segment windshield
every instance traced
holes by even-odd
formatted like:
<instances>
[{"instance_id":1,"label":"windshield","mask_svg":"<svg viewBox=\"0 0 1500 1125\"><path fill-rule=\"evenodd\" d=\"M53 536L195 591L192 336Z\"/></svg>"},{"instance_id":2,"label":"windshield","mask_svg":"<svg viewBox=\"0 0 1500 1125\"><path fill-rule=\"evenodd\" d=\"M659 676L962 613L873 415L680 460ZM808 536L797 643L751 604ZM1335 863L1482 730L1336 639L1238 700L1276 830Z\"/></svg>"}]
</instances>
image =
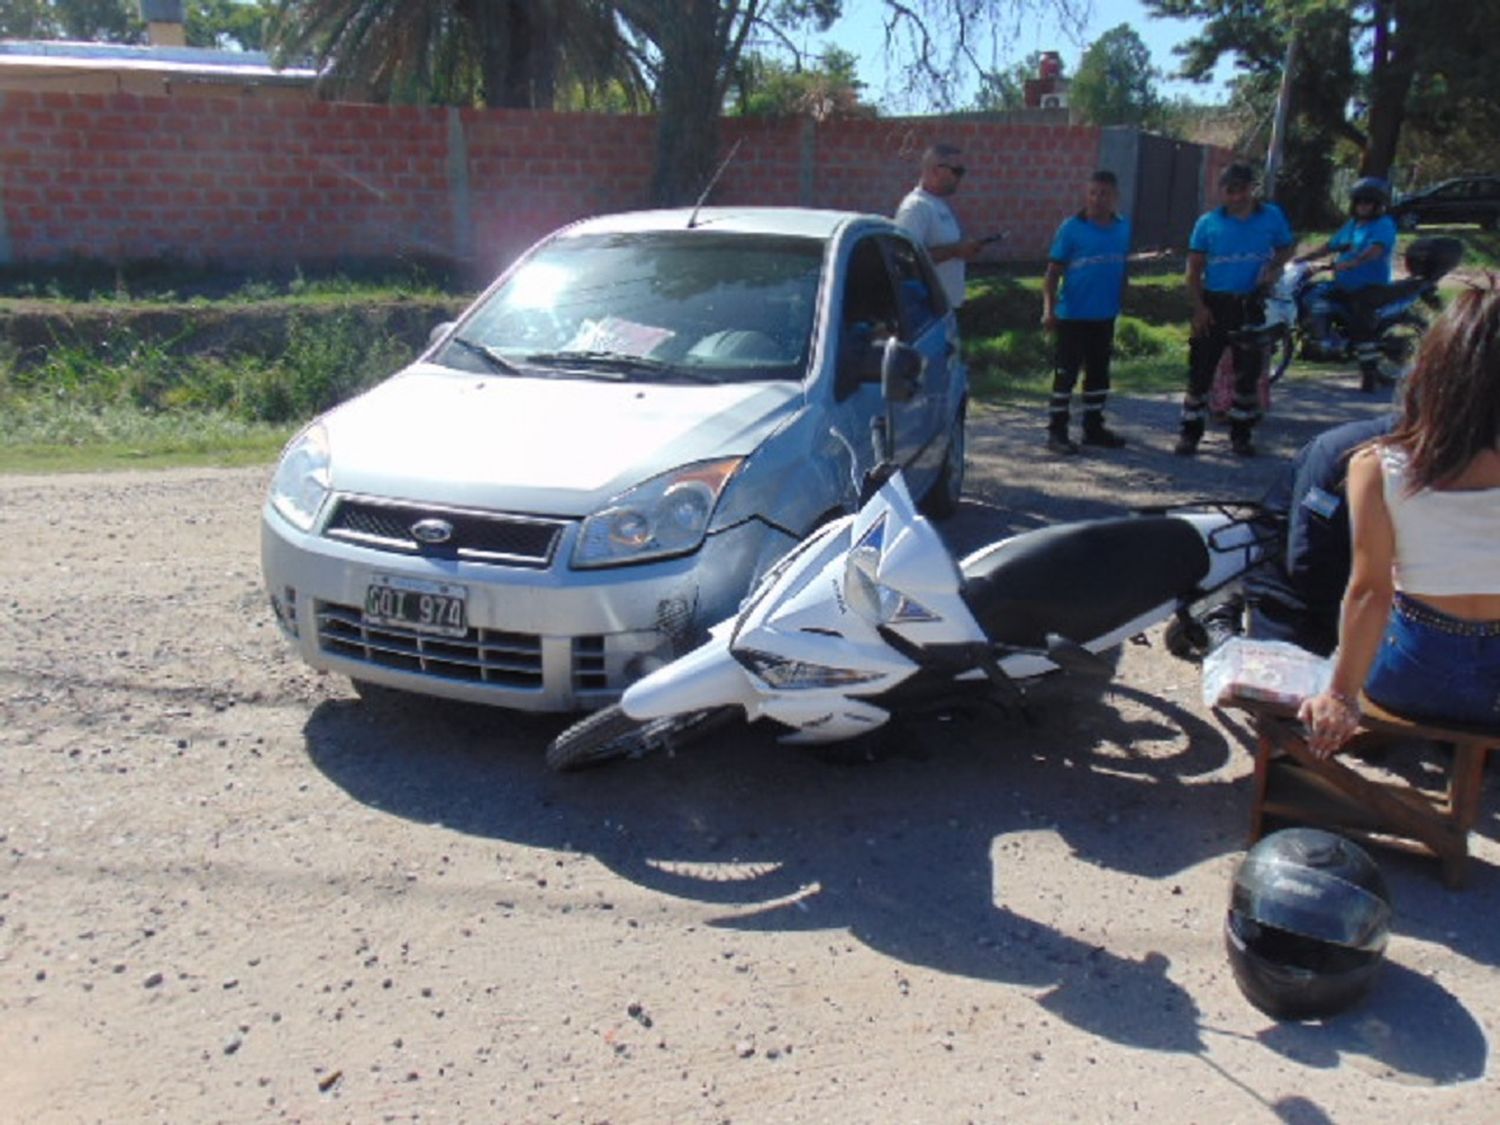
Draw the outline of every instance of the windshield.
<instances>
[{"instance_id":1,"label":"windshield","mask_svg":"<svg viewBox=\"0 0 1500 1125\"><path fill-rule=\"evenodd\" d=\"M492 372L511 367L524 373L649 381L717 382L801 379L808 359L824 243L816 239L726 233L697 229L558 238L541 249L488 298L437 357L444 364L466 370Z\"/></svg>"}]
</instances>

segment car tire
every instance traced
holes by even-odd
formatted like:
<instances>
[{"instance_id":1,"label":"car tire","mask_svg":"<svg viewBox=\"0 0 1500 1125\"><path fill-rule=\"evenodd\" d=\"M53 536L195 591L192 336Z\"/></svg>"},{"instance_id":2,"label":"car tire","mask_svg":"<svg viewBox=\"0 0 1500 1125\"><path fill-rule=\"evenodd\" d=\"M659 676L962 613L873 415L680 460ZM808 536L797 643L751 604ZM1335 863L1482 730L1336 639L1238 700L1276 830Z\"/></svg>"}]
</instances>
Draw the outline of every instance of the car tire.
<instances>
[{"instance_id":1,"label":"car tire","mask_svg":"<svg viewBox=\"0 0 1500 1125\"><path fill-rule=\"evenodd\" d=\"M937 479L922 500L922 510L933 519L944 520L956 513L960 502L964 477L966 413L966 406L960 406L956 423L949 435L948 447L942 468Z\"/></svg>"}]
</instances>

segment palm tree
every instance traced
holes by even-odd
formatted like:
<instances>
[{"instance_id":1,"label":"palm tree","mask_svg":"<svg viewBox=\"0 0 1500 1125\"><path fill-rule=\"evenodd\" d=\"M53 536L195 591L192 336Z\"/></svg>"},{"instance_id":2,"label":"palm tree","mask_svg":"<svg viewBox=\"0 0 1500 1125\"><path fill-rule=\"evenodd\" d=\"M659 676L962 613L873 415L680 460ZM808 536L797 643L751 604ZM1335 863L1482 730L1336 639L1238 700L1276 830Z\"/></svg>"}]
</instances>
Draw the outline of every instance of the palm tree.
<instances>
[{"instance_id":1,"label":"palm tree","mask_svg":"<svg viewBox=\"0 0 1500 1125\"><path fill-rule=\"evenodd\" d=\"M637 92L642 86L630 45L616 23L612 5L591 0L280 0L271 40L280 59L312 55L337 88L358 89L374 100L519 108L552 108L562 80L590 86L618 82Z\"/></svg>"}]
</instances>

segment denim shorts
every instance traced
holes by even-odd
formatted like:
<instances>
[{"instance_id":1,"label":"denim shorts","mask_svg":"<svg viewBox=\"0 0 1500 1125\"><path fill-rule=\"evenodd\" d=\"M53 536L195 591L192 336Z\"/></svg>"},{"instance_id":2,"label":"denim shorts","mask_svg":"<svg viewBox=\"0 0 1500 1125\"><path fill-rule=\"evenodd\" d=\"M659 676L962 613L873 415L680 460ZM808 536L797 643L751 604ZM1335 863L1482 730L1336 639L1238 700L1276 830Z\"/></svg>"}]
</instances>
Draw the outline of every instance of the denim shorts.
<instances>
[{"instance_id":1,"label":"denim shorts","mask_svg":"<svg viewBox=\"0 0 1500 1125\"><path fill-rule=\"evenodd\" d=\"M1473 726L1500 730L1500 621L1475 622L1453 617L1398 592L1383 639L1364 689L1369 698L1390 712L1438 725Z\"/></svg>"}]
</instances>

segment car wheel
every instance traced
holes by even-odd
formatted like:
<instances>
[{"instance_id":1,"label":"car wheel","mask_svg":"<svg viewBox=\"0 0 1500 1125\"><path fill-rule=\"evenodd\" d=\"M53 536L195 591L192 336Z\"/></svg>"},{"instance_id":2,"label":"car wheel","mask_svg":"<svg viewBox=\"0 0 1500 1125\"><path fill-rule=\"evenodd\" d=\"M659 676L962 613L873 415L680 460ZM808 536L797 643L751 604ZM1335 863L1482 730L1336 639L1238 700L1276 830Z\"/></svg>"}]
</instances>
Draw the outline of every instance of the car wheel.
<instances>
[{"instance_id":1,"label":"car wheel","mask_svg":"<svg viewBox=\"0 0 1500 1125\"><path fill-rule=\"evenodd\" d=\"M949 435L948 448L942 468L937 479L922 500L922 507L925 513L935 519L945 519L956 512L960 502L964 476L966 407L961 406L958 413L956 423Z\"/></svg>"},{"instance_id":2,"label":"car wheel","mask_svg":"<svg viewBox=\"0 0 1500 1125\"><path fill-rule=\"evenodd\" d=\"M1500 223L1500 212L1492 212L1480 218L1479 223L1482 229L1489 231L1495 230Z\"/></svg>"}]
</instances>

